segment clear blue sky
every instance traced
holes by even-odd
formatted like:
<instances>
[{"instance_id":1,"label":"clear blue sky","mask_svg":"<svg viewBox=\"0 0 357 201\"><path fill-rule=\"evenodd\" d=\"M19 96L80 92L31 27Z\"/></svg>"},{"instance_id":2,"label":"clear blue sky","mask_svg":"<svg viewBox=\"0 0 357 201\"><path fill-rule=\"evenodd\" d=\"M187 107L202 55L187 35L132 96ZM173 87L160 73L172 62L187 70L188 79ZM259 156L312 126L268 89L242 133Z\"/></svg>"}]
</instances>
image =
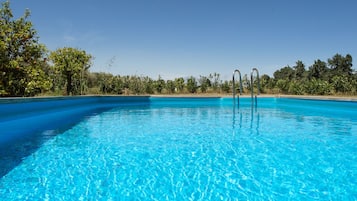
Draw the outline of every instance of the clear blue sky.
<instances>
[{"instance_id":1,"label":"clear blue sky","mask_svg":"<svg viewBox=\"0 0 357 201\"><path fill-rule=\"evenodd\" d=\"M290 0L167 0L59 0L55 1L43 0L11 0L10 5L16 18L22 15L27 7L31 12L31 20L40 37L40 42L44 44L51 50L63 47L73 47L81 49L94 56L93 64L90 70L94 72L100 71L123 75L146 75L155 79L160 75L165 79L172 79L178 77L197 76L216 72L220 74L222 79L231 79L232 71L237 68L244 74L249 74L252 67L257 67L261 74L267 74L271 76L277 70L287 65L294 66L296 61L302 60L307 68L317 59L325 61L338 53L344 55L348 53L352 55L355 65L357 58L357 0Z\"/></svg>"}]
</instances>

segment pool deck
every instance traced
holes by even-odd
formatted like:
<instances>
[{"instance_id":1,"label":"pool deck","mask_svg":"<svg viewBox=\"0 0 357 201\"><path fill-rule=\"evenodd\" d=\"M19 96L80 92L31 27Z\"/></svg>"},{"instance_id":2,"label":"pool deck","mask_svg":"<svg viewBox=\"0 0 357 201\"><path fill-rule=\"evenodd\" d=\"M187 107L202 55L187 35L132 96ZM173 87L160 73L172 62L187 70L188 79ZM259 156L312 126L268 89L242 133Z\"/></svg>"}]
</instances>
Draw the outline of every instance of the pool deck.
<instances>
[{"instance_id":1,"label":"pool deck","mask_svg":"<svg viewBox=\"0 0 357 201\"><path fill-rule=\"evenodd\" d=\"M331 100L350 101L357 102L357 96L318 96L298 95L289 95L269 94L262 94L257 97L268 97L287 98L305 99L322 100ZM218 97L232 97L232 95L224 94L176 94L174 95L149 95L152 97ZM240 95L240 97L250 97L250 95L244 94L245 95Z\"/></svg>"},{"instance_id":2,"label":"pool deck","mask_svg":"<svg viewBox=\"0 0 357 201\"><path fill-rule=\"evenodd\" d=\"M185 97L197 97L201 98L208 97L212 98L217 97L215 98L228 97L226 98L232 97L232 94L205 93L197 93L193 94L160 94L152 95L148 94L142 95L97 95L93 94L93 95L71 96L47 96L25 97L8 97L0 98L0 103L3 102L7 102L15 100L32 100L30 99L38 100L45 99L50 98L48 99L56 98L60 99L65 98L63 99L74 97L81 97L79 98L88 97L104 97L106 96L111 97L109 96L118 97L172 97L176 98ZM331 100L348 101L357 102L357 96L320 96L298 95L293 95L271 94L262 94L257 97L265 97L288 98L305 99L320 100ZM252 95L248 94L243 94L245 95L239 95L239 97L246 97L248 98Z\"/></svg>"},{"instance_id":3,"label":"pool deck","mask_svg":"<svg viewBox=\"0 0 357 201\"><path fill-rule=\"evenodd\" d=\"M300 96L294 95L282 95L277 97L294 98L307 99L324 100L333 100L350 101L357 102L357 96L310 96L298 95Z\"/></svg>"}]
</instances>

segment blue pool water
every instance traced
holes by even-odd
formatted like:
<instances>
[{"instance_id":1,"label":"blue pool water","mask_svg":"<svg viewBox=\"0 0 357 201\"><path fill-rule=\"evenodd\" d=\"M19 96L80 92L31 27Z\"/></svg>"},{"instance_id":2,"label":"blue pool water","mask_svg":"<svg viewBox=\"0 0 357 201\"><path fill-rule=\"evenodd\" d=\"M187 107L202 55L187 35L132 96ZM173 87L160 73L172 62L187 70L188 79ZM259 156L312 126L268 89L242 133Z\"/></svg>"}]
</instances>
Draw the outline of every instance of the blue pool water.
<instances>
[{"instance_id":1,"label":"blue pool water","mask_svg":"<svg viewBox=\"0 0 357 201\"><path fill-rule=\"evenodd\" d=\"M7 145L13 149L2 158L1 163L11 163L11 155L18 155L28 147L35 147L0 178L0 200L357 200L357 102L322 101L275 98L258 98L258 107L251 107L249 99L241 99L240 107L233 107L231 98L189 99L161 98L150 98L150 104L123 104L104 111L102 110L88 113L75 124L63 129L49 129L37 133L36 141L41 141L40 146L33 146L30 138L25 142Z\"/></svg>"}]
</instances>

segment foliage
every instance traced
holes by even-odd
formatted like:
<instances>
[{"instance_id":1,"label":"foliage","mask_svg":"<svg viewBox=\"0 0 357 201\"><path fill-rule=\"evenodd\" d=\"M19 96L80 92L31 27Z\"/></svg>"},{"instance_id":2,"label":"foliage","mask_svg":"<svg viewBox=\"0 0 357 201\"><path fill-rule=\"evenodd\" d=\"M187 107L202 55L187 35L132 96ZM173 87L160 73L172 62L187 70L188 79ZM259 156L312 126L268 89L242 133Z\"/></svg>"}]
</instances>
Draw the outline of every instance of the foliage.
<instances>
[{"instance_id":1,"label":"foliage","mask_svg":"<svg viewBox=\"0 0 357 201\"><path fill-rule=\"evenodd\" d=\"M270 91L274 88L275 84L274 79L270 78L267 74L263 74L260 79L261 94L262 93L266 93L264 92Z\"/></svg>"},{"instance_id":2,"label":"foliage","mask_svg":"<svg viewBox=\"0 0 357 201\"><path fill-rule=\"evenodd\" d=\"M338 54L335 54L333 58L329 59L328 60L328 65L329 65L333 75L332 76L338 75L339 76L347 76L347 77L351 76L353 71L352 68L352 56L348 54L344 57L342 55Z\"/></svg>"},{"instance_id":3,"label":"foliage","mask_svg":"<svg viewBox=\"0 0 357 201\"><path fill-rule=\"evenodd\" d=\"M304 94L315 95L329 95L334 94L351 95L355 95L357 90L357 84L356 74L352 68L352 56L348 54L344 56L337 54L326 62L319 60L315 60L314 64L309 67L306 72L304 65L301 61L297 61L293 69L288 66L274 72L274 79L276 83L276 87L278 88L280 93L300 95Z\"/></svg>"},{"instance_id":4,"label":"foliage","mask_svg":"<svg viewBox=\"0 0 357 201\"><path fill-rule=\"evenodd\" d=\"M318 59L318 60L315 61L313 65L309 67L308 74L308 78L310 79L314 78L317 79L321 79L326 80L328 77L328 70L326 62L324 62Z\"/></svg>"},{"instance_id":5,"label":"foliage","mask_svg":"<svg viewBox=\"0 0 357 201\"><path fill-rule=\"evenodd\" d=\"M46 50L45 46L38 43L38 38L37 33L32 24L28 19L30 15L30 11L26 10L23 16L18 19L13 19L13 15L10 8L10 4L8 1L3 3L0 9L0 88L0 96L32 96L50 89L51 87L51 83L44 71Z\"/></svg>"},{"instance_id":6,"label":"foliage","mask_svg":"<svg viewBox=\"0 0 357 201\"><path fill-rule=\"evenodd\" d=\"M198 81L200 85L200 88L202 93L206 93L209 87L211 87L211 81L205 76L200 76L199 80Z\"/></svg>"},{"instance_id":7,"label":"foliage","mask_svg":"<svg viewBox=\"0 0 357 201\"><path fill-rule=\"evenodd\" d=\"M335 91L335 92L339 92L343 94L352 90L352 81L350 81L349 77L345 75L341 75L343 76L334 76L332 79L332 83L331 81L332 86Z\"/></svg>"},{"instance_id":8,"label":"foliage","mask_svg":"<svg viewBox=\"0 0 357 201\"><path fill-rule=\"evenodd\" d=\"M180 77L181 78L175 78L174 81L175 87L177 92L178 91L180 93L182 93L184 89L185 85L185 83L184 78Z\"/></svg>"},{"instance_id":9,"label":"foliage","mask_svg":"<svg viewBox=\"0 0 357 201\"><path fill-rule=\"evenodd\" d=\"M170 80L167 80L166 83L166 89L169 94L171 94L175 93L175 85L174 81Z\"/></svg>"},{"instance_id":10,"label":"foliage","mask_svg":"<svg viewBox=\"0 0 357 201\"><path fill-rule=\"evenodd\" d=\"M197 91L197 82L195 77L192 76L188 78L187 81L187 90L191 93L196 93Z\"/></svg>"},{"instance_id":11,"label":"foliage","mask_svg":"<svg viewBox=\"0 0 357 201\"><path fill-rule=\"evenodd\" d=\"M310 95L327 95L331 94L331 85L326 81L319 79L312 78L310 81L305 83L304 88L305 93L309 94Z\"/></svg>"},{"instance_id":12,"label":"foliage","mask_svg":"<svg viewBox=\"0 0 357 201\"><path fill-rule=\"evenodd\" d=\"M221 81L220 78L220 74L216 73L212 74L210 74L209 77L212 89L214 90L212 91L217 91L219 89L219 85Z\"/></svg>"},{"instance_id":13,"label":"foliage","mask_svg":"<svg viewBox=\"0 0 357 201\"><path fill-rule=\"evenodd\" d=\"M154 94L154 83L155 83L151 78L147 77L143 77L142 79L145 87L144 92L145 90L145 94Z\"/></svg>"},{"instance_id":14,"label":"foliage","mask_svg":"<svg viewBox=\"0 0 357 201\"><path fill-rule=\"evenodd\" d=\"M276 83L276 86L279 90L279 92L284 93L288 93L289 89L289 80L285 79L278 79Z\"/></svg>"},{"instance_id":15,"label":"foliage","mask_svg":"<svg viewBox=\"0 0 357 201\"><path fill-rule=\"evenodd\" d=\"M278 80L283 79L291 80L295 77L295 73L294 69L289 66L288 66L281 68L281 69L274 72L274 78Z\"/></svg>"},{"instance_id":16,"label":"foliage","mask_svg":"<svg viewBox=\"0 0 357 201\"><path fill-rule=\"evenodd\" d=\"M302 83L296 80L291 81L287 86L290 88L287 89L289 94L302 95L304 94L304 88L302 84L300 84Z\"/></svg>"},{"instance_id":17,"label":"foliage","mask_svg":"<svg viewBox=\"0 0 357 201\"><path fill-rule=\"evenodd\" d=\"M54 64L54 68L57 73L65 80L66 86L66 95L77 95L82 94L83 89L85 85L85 80L86 73L89 69L91 64L91 60L92 56L87 54L85 51L69 47L60 48L55 51L51 52L50 57L51 60Z\"/></svg>"},{"instance_id":18,"label":"foliage","mask_svg":"<svg viewBox=\"0 0 357 201\"><path fill-rule=\"evenodd\" d=\"M157 92L158 93L160 93L161 94L163 89L165 88L165 82L161 77L160 75L158 79L158 80L155 81L154 86Z\"/></svg>"},{"instance_id":19,"label":"foliage","mask_svg":"<svg viewBox=\"0 0 357 201\"><path fill-rule=\"evenodd\" d=\"M293 67L294 71L294 77L296 80L300 80L304 78L305 74L305 66L302 61L298 60L300 61L297 61L295 66Z\"/></svg>"},{"instance_id":20,"label":"foliage","mask_svg":"<svg viewBox=\"0 0 357 201\"><path fill-rule=\"evenodd\" d=\"M222 91L226 93L230 93L231 89L230 85L231 87L231 85L228 81L224 81L221 85L221 87Z\"/></svg>"}]
</instances>

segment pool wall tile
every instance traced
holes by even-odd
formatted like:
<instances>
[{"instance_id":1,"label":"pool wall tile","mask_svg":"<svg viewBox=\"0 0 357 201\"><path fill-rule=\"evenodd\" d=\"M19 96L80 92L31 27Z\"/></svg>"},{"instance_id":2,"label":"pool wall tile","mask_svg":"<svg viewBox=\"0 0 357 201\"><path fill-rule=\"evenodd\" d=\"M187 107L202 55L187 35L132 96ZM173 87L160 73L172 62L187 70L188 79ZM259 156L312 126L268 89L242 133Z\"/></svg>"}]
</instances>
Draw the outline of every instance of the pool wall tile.
<instances>
[{"instance_id":1,"label":"pool wall tile","mask_svg":"<svg viewBox=\"0 0 357 201\"><path fill-rule=\"evenodd\" d=\"M61 97L39 98L8 98L0 99L0 144L27 135L37 132L67 127L79 121L89 115L101 111L110 109L122 105L145 104L149 104L149 96L129 96L125 97L119 96L81 96L79 97Z\"/></svg>"}]
</instances>

